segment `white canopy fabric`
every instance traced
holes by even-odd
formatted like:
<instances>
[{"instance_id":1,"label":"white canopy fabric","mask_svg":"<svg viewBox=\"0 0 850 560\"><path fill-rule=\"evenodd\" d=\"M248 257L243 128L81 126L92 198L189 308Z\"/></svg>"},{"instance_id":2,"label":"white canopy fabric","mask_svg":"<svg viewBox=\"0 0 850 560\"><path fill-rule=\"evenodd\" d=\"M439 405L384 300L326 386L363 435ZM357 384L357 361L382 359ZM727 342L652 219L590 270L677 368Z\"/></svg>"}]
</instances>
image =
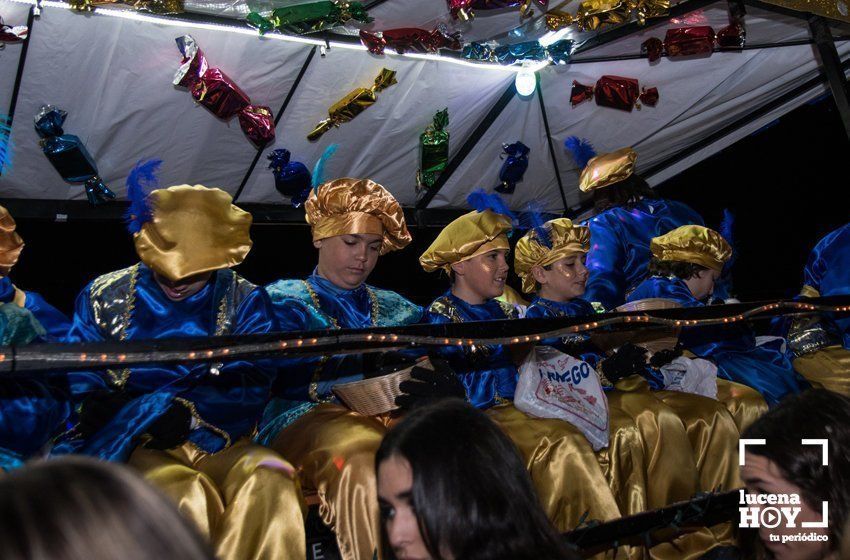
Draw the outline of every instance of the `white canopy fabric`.
<instances>
[{"instance_id":1,"label":"white canopy fabric","mask_svg":"<svg viewBox=\"0 0 850 560\"><path fill-rule=\"evenodd\" d=\"M259 105L268 105L277 116L315 46L175 20L160 23L98 14L82 15L49 3L33 26L14 118L12 139L15 145L13 169L0 177L0 198L56 200L86 199L82 187L64 182L40 150L32 119L43 103L68 111L64 132L80 136L94 158L104 181L122 198L127 175L137 161L153 157L165 160L159 178L163 186L186 183L220 187L234 194L245 181L237 202L289 204L276 190L266 156L272 149L285 148L310 168L329 144L340 144L328 166L327 175L369 177L389 188L404 206L414 206L419 136L436 112L448 106L451 156L455 156L515 80L515 70L422 58L371 55L364 50L338 47L312 57L278 124L275 143L266 148L251 171L257 153L234 120L225 123L194 102L187 90L171 85L181 57L173 39L191 33L213 67L220 67ZM663 59L651 64L639 55L641 41L653 36L663 38L665 29L685 25L711 25L718 29L727 23L726 3L718 3L575 55L571 65L546 67L538 72L551 138L547 137L540 97L513 97L474 145L430 203L429 208L463 208L470 190L497 186L502 144L520 141L530 147L530 166L514 195L505 196L512 208L520 209L533 199L554 213L579 204L578 173L562 142L569 135L586 138L601 152L634 145L639 155L638 170L646 171L697 145L698 149L647 177L655 185L826 91L819 77L819 62L805 21L751 8L746 16L749 49L739 52L715 52L708 58ZM569 96L573 80L590 85L603 75L631 77L661 93L658 105L628 112L597 106L593 101L570 107ZM305 136L327 115L328 107L354 88L369 86L383 67L396 70L398 83L379 93L377 102L351 121L310 143ZM377 20L367 27L429 26L447 18L444 0L387 0L370 12ZM480 11L465 38L487 38L504 35L519 24L515 9L492 14ZM0 113L9 106L22 47L12 43L0 52ZM8 25L25 25L29 4L0 0L0 14ZM850 58L850 41L843 39L844 25L832 26L841 59ZM242 12L247 5L238 2L226 5L196 4L208 12ZM523 25L526 37L544 34L539 18ZM789 99L784 97L812 79L812 87ZM575 35L582 41L594 34Z\"/></svg>"}]
</instances>

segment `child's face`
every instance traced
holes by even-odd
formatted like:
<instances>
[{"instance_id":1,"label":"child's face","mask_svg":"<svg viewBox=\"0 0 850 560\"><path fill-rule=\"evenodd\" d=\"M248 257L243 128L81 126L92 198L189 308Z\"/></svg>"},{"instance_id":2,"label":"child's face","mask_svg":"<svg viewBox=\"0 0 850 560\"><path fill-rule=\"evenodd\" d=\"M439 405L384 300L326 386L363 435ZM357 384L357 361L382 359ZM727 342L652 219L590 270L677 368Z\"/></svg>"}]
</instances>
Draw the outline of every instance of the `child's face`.
<instances>
[{"instance_id":1,"label":"child's face","mask_svg":"<svg viewBox=\"0 0 850 560\"><path fill-rule=\"evenodd\" d=\"M507 249L490 251L457 264L453 268L456 275L456 282L462 283L466 289L472 292L482 300L489 300L500 296L504 293L505 284L509 269L507 261Z\"/></svg>"},{"instance_id":2,"label":"child's face","mask_svg":"<svg viewBox=\"0 0 850 560\"><path fill-rule=\"evenodd\" d=\"M582 253L568 256L550 265L548 269L538 266L533 273L537 282L540 286L539 295L549 300L564 302L580 297L585 293L588 271L585 265L587 255Z\"/></svg>"},{"instance_id":3,"label":"child's face","mask_svg":"<svg viewBox=\"0 0 850 560\"><path fill-rule=\"evenodd\" d=\"M710 296L713 292L715 284L720 276L720 272L710 269L705 269L700 271L694 276L684 281L696 300L704 300Z\"/></svg>"}]
</instances>

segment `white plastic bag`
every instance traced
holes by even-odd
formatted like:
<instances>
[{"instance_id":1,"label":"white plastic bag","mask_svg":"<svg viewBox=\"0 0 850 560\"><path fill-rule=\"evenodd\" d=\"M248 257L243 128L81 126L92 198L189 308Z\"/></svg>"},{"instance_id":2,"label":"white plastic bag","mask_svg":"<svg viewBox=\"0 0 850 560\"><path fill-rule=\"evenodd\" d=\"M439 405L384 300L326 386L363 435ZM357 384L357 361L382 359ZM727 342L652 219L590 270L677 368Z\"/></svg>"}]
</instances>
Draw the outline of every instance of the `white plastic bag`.
<instances>
[{"instance_id":1,"label":"white plastic bag","mask_svg":"<svg viewBox=\"0 0 850 560\"><path fill-rule=\"evenodd\" d=\"M538 346L528 356L520 368L519 381L515 392L514 403L517 408L529 415L541 418L555 418L569 422L586 436L595 452L609 445L609 413L607 400L595 370L587 363L547 346Z\"/></svg>"},{"instance_id":2,"label":"white plastic bag","mask_svg":"<svg viewBox=\"0 0 850 560\"><path fill-rule=\"evenodd\" d=\"M679 357L659 368L664 378L664 388L668 390L699 395L717 400L717 367L714 363L704 359L696 358Z\"/></svg>"}]
</instances>

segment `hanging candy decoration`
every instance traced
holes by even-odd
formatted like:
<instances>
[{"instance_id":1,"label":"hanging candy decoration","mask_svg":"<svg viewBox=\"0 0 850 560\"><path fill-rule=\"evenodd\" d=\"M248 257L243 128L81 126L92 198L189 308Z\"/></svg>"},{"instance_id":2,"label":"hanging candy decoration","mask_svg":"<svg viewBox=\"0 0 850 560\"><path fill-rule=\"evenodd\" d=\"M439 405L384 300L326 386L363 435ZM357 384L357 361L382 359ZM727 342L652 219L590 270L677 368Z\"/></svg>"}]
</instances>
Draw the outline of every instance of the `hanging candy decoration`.
<instances>
[{"instance_id":1,"label":"hanging candy decoration","mask_svg":"<svg viewBox=\"0 0 850 560\"><path fill-rule=\"evenodd\" d=\"M0 49L1 51L5 43L13 43L22 42L28 35L28 26L9 26L3 23L2 17L0 17Z\"/></svg>"},{"instance_id":2,"label":"hanging candy decoration","mask_svg":"<svg viewBox=\"0 0 850 560\"><path fill-rule=\"evenodd\" d=\"M586 86L574 80L570 100L573 107L585 101L595 98L597 105L630 111L634 108L641 109L639 101L646 105L653 107L657 104L660 96L656 87L640 89L637 79L606 75L598 80L595 86Z\"/></svg>"},{"instance_id":3,"label":"hanging candy decoration","mask_svg":"<svg viewBox=\"0 0 850 560\"><path fill-rule=\"evenodd\" d=\"M41 139L40 144L44 153L65 181L76 183L84 183L88 202L94 206L115 198L115 194L106 186L98 175L98 171L93 159L82 142L76 135L64 134L62 126L67 116L66 112L49 105L44 105L35 117L35 129Z\"/></svg>"},{"instance_id":4,"label":"hanging candy decoration","mask_svg":"<svg viewBox=\"0 0 850 560\"><path fill-rule=\"evenodd\" d=\"M504 153L501 157L507 156L500 170L499 177L501 184L495 188L496 191L505 194L514 194L516 183L521 182L529 164L528 156L530 149L521 142L518 141L512 144L503 144L502 147Z\"/></svg>"},{"instance_id":5,"label":"hanging candy decoration","mask_svg":"<svg viewBox=\"0 0 850 560\"><path fill-rule=\"evenodd\" d=\"M179 14L185 12L183 0L146 0L144 1L138 1L133 4L138 10L158 14Z\"/></svg>"},{"instance_id":6,"label":"hanging candy decoration","mask_svg":"<svg viewBox=\"0 0 850 560\"><path fill-rule=\"evenodd\" d=\"M0 175L10 170L12 166L12 155L14 151L14 145L11 139L11 118L5 114L0 114Z\"/></svg>"},{"instance_id":7,"label":"hanging candy decoration","mask_svg":"<svg viewBox=\"0 0 850 560\"><path fill-rule=\"evenodd\" d=\"M360 35L361 41L372 54L383 55L386 47L390 47L400 54L408 52L429 53L435 53L440 49L461 50L462 42L460 33L447 33L445 26L441 25L431 31L415 28L404 28L373 32L361 30Z\"/></svg>"},{"instance_id":8,"label":"hanging candy decoration","mask_svg":"<svg viewBox=\"0 0 850 560\"><path fill-rule=\"evenodd\" d=\"M273 170L276 190L282 195L291 199L292 206L298 208L303 204L309 194L311 187L311 173L303 163L290 161L291 155L290 151L285 149L277 149L267 156L270 161L269 169Z\"/></svg>"},{"instance_id":9,"label":"hanging candy decoration","mask_svg":"<svg viewBox=\"0 0 850 560\"><path fill-rule=\"evenodd\" d=\"M475 10L493 10L518 7L520 8L520 16L523 18L533 16L532 4L532 0L447 0L448 6L453 18L467 21L475 18ZM544 12L548 7L548 0L535 0Z\"/></svg>"},{"instance_id":10,"label":"hanging candy decoration","mask_svg":"<svg viewBox=\"0 0 850 560\"><path fill-rule=\"evenodd\" d=\"M384 68L374 80L374 85L370 88L359 88L352 91L328 109L329 117L321 121L307 137L311 141L315 141L333 127L337 127L341 124L350 121L377 101L377 93L397 83L395 71Z\"/></svg>"},{"instance_id":11,"label":"hanging candy decoration","mask_svg":"<svg viewBox=\"0 0 850 560\"><path fill-rule=\"evenodd\" d=\"M190 35L185 35L176 39L179 50L183 55L183 59L173 81L174 85L188 88L193 98L221 119L228 120L234 116L238 116L240 126L249 140L257 146L265 145L275 139L275 128L273 115L270 107L252 105L248 96L220 68L210 68L202 51Z\"/></svg>"},{"instance_id":12,"label":"hanging candy decoration","mask_svg":"<svg viewBox=\"0 0 850 560\"><path fill-rule=\"evenodd\" d=\"M480 43L473 42L464 46L462 52L462 58L473 61L488 62L497 62L503 65L510 65L530 61L543 61L548 60L555 64L567 64L573 51L574 41L566 39L562 39L544 48L538 41L530 41L495 47Z\"/></svg>"},{"instance_id":13,"label":"hanging candy decoration","mask_svg":"<svg viewBox=\"0 0 850 560\"><path fill-rule=\"evenodd\" d=\"M137 10L157 14L177 14L184 13L184 9L183 0L140 0L130 1L125 1ZM85 12L92 11L99 6L117 3L122 0L68 0L68 4L71 9L76 11Z\"/></svg>"},{"instance_id":14,"label":"hanging candy decoration","mask_svg":"<svg viewBox=\"0 0 850 560\"><path fill-rule=\"evenodd\" d=\"M441 173L447 167L449 155L449 134L447 127L449 122L448 109L446 108L441 111L437 112L432 121L420 136L420 169L417 173L417 192L432 187Z\"/></svg>"},{"instance_id":15,"label":"hanging candy decoration","mask_svg":"<svg viewBox=\"0 0 850 560\"><path fill-rule=\"evenodd\" d=\"M274 29L285 33L298 34L306 34L326 30L346 24L351 19L365 24L373 21L363 4L359 2L341 0L331 1L327 0L278 8L274 10L269 19L256 12L249 13L246 20L249 25L256 28L263 34Z\"/></svg>"},{"instance_id":16,"label":"hanging candy decoration","mask_svg":"<svg viewBox=\"0 0 850 560\"><path fill-rule=\"evenodd\" d=\"M584 0L580 5L575 15L559 11L553 11L546 14L546 24L549 31L554 31L571 26L575 26L582 31L595 30L603 26L617 25L634 20L642 25L650 18L666 16L670 7L670 0Z\"/></svg>"},{"instance_id":17,"label":"hanging candy decoration","mask_svg":"<svg viewBox=\"0 0 850 560\"><path fill-rule=\"evenodd\" d=\"M669 57L694 56L710 56L716 48L724 50L739 50L744 47L746 40L746 30L742 21L732 23L716 33L711 26L694 26L670 29L667 30L664 41L657 38L650 38L642 43L641 50L648 58L651 63L665 55Z\"/></svg>"}]
</instances>

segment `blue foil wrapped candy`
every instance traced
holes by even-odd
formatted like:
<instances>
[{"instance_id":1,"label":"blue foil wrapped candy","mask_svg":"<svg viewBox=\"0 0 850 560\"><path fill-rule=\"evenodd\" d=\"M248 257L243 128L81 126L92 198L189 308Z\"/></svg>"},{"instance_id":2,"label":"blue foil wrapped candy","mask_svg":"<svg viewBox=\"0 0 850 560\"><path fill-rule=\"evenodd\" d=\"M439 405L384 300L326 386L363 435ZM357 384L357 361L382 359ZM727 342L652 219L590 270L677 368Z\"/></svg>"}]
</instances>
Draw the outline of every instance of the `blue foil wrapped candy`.
<instances>
[{"instance_id":1,"label":"blue foil wrapped candy","mask_svg":"<svg viewBox=\"0 0 850 560\"><path fill-rule=\"evenodd\" d=\"M298 208L307 200L311 187L311 173L303 163L290 161L291 153L285 149L277 149L267 156L270 161L269 169L273 170L276 190L282 195L290 198L292 206Z\"/></svg>"},{"instance_id":2,"label":"blue foil wrapped candy","mask_svg":"<svg viewBox=\"0 0 850 560\"><path fill-rule=\"evenodd\" d=\"M489 46L485 44L476 42L472 42L463 47L461 55L464 59L483 62L492 60L493 55L493 49Z\"/></svg>"},{"instance_id":3,"label":"blue foil wrapped candy","mask_svg":"<svg viewBox=\"0 0 850 560\"><path fill-rule=\"evenodd\" d=\"M521 142L518 141L512 144L502 144L503 154L507 156L499 172L499 178L501 182L495 189L497 192L505 194L514 194L516 183L521 181L529 165L528 155L531 150Z\"/></svg>"},{"instance_id":4,"label":"blue foil wrapped candy","mask_svg":"<svg viewBox=\"0 0 850 560\"><path fill-rule=\"evenodd\" d=\"M527 41L510 45L505 45L495 48L493 52L497 60L500 64L507 65L525 61L541 61L547 59L547 53L545 48L537 41Z\"/></svg>"},{"instance_id":5,"label":"blue foil wrapped candy","mask_svg":"<svg viewBox=\"0 0 850 560\"><path fill-rule=\"evenodd\" d=\"M97 168L93 159L82 142L76 135L64 134L62 126L67 115L65 111L46 104L35 117L35 129L41 139L40 144L45 155L64 180L73 183L84 183L88 202L93 205L97 205L113 199L117 196L107 187L99 176Z\"/></svg>"},{"instance_id":6,"label":"blue foil wrapped candy","mask_svg":"<svg viewBox=\"0 0 850 560\"><path fill-rule=\"evenodd\" d=\"M480 62L496 62L502 65L511 65L526 62L536 62L548 60L554 64L567 64L573 51L574 41L567 39L562 39L545 47L537 41L527 41L513 44L498 46L492 46L488 44L474 42L464 45L461 56L465 59Z\"/></svg>"},{"instance_id":7,"label":"blue foil wrapped candy","mask_svg":"<svg viewBox=\"0 0 850 560\"><path fill-rule=\"evenodd\" d=\"M552 63L557 65L568 64L570 60L574 45L574 41L567 39L563 39L553 43L547 47L548 58L550 59Z\"/></svg>"}]
</instances>

